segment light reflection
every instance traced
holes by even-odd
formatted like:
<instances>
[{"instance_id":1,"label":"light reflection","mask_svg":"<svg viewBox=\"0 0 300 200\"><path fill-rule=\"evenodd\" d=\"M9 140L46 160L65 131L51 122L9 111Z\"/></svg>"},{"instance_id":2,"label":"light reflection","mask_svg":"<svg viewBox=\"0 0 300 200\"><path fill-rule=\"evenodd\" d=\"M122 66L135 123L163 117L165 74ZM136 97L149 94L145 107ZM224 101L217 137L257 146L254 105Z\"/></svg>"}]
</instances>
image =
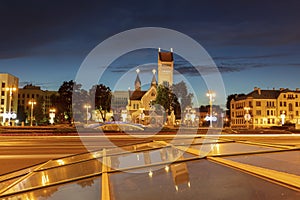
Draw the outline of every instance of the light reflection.
<instances>
[{"instance_id":1,"label":"light reflection","mask_svg":"<svg viewBox=\"0 0 300 200\"><path fill-rule=\"evenodd\" d=\"M44 174L43 172L42 177L42 185L44 186L48 184L49 182L49 178L48 174Z\"/></svg>"},{"instance_id":2,"label":"light reflection","mask_svg":"<svg viewBox=\"0 0 300 200\"><path fill-rule=\"evenodd\" d=\"M169 166L167 164L165 167L165 170L168 174L169 170Z\"/></svg>"},{"instance_id":3,"label":"light reflection","mask_svg":"<svg viewBox=\"0 0 300 200\"><path fill-rule=\"evenodd\" d=\"M153 176L153 172L150 170L148 174L151 179Z\"/></svg>"},{"instance_id":4,"label":"light reflection","mask_svg":"<svg viewBox=\"0 0 300 200\"><path fill-rule=\"evenodd\" d=\"M189 187L190 189L191 185L189 177L189 173L188 171L187 164L185 163L177 163L175 164L171 164L171 169L173 180L175 187L176 191L179 191L179 186L182 186L187 185L188 189Z\"/></svg>"},{"instance_id":5,"label":"light reflection","mask_svg":"<svg viewBox=\"0 0 300 200\"><path fill-rule=\"evenodd\" d=\"M57 159L57 163L60 165L64 165L65 164L63 160L59 159L58 161Z\"/></svg>"}]
</instances>

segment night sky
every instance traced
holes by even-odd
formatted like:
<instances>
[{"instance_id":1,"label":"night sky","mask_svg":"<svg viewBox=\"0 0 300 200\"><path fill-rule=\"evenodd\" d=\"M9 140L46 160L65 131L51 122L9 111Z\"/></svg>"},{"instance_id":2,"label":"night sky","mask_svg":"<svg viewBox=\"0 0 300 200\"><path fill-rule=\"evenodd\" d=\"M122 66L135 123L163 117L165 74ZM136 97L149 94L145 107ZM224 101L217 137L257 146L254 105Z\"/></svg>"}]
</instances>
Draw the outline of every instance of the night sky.
<instances>
[{"instance_id":1,"label":"night sky","mask_svg":"<svg viewBox=\"0 0 300 200\"><path fill-rule=\"evenodd\" d=\"M227 94L240 93L248 93L256 86L264 89L281 88L300 89L300 2L296 0L274 1L270 0L232 1L203 1L199 0L189 1L140 1L68 1L64 0L60 1L34 1L30 0L22 1L1 1L0 6L0 72L14 75L20 78L20 87L30 83L41 86L44 90L57 90L63 81L74 80L77 72L87 55L99 44L111 36L127 30L143 27L160 27L178 31L194 39L205 49L215 62L222 76ZM105 78L99 81L116 90L133 87L133 79L127 79L127 83L122 83L123 88L116 86L116 80L123 76L124 72L132 71L132 75L138 65L157 62L157 50L150 49L135 52L121 56L107 69ZM195 74L179 55L175 58L175 70L196 86ZM205 96L205 89L203 87L197 91L197 96ZM152 78L142 73L142 81L149 82ZM149 66L148 71L150 75L153 66Z\"/></svg>"}]
</instances>

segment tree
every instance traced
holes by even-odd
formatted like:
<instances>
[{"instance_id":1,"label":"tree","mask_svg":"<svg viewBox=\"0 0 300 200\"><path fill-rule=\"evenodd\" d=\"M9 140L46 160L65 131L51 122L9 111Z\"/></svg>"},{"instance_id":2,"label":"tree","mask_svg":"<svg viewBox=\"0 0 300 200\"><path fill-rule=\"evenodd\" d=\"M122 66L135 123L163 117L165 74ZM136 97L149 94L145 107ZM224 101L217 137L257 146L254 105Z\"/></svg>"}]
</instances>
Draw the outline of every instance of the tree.
<instances>
[{"instance_id":1,"label":"tree","mask_svg":"<svg viewBox=\"0 0 300 200\"><path fill-rule=\"evenodd\" d=\"M81 88L82 86L81 84L77 84L72 80L69 81L65 81L60 87L58 91L59 96L52 96L51 98L53 102L53 103L57 108L58 117L61 121L65 121L66 119L70 124L73 120L73 114L77 116L78 116L79 119L83 118L83 113L82 115L84 104L91 103L87 91Z\"/></svg>"},{"instance_id":2,"label":"tree","mask_svg":"<svg viewBox=\"0 0 300 200\"><path fill-rule=\"evenodd\" d=\"M99 110L103 121L105 121L107 112L110 112L111 106L111 100L112 96L110 88L102 84L98 84L100 85L95 85L91 88L89 93L92 99L94 99L94 107Z\"/></svg>"},{"instance_id":3,"label":"tree","mask_svg":"<svg viewBox=\"0 0 300 200\"><path fill-rule=\"evenodd\" d=\"M172 88L173 92L177 97L180 103L182 111L186 109L185 108L189 106L191 107L192 105L192 101L193 95L192 93L188 93L187 87L184 81L182 81L178 83L173 85Z\"/></svg>"},{"instance_id":4,"label":"tree","mask_svg":"<svg viewBox=\"0 0 300 200\"><path fill-rule=\"evenodd\" d=\"M169 116L173 110L176 116L179 114L177 113L180 109L180 104L179 104L177 96L170 90L170 88L163 85L159 85L157 89L157 96L155 101L153 102L156 104L158 104L162 106L168 114Z\"/></svg>"},{"instance_id":5,"label":"tree","mask_svg":"<svg viewBox=\"0 0 300 200\"><path fill-rule=\"evenodd\" d=\"M38 98L35 107L34 105L34 109L33 112L36 123L41 124L39 123L46 122L47 119L46 118L44 110L44 99L45 98L42 97Z\"/></svg>"},{"instance_id":6,"label":"tree","mask_svg":"<svg viewBox=\"0 0 300 200\"><path fill-rule=\"evenodd\" d=\"M20 122L25 122L25 121L27 117L27 116L25 112L25 107L20 105L18 105L18 110L17 108L18 112L17 110L17 116Z\"/></svg>"}]
</instances>

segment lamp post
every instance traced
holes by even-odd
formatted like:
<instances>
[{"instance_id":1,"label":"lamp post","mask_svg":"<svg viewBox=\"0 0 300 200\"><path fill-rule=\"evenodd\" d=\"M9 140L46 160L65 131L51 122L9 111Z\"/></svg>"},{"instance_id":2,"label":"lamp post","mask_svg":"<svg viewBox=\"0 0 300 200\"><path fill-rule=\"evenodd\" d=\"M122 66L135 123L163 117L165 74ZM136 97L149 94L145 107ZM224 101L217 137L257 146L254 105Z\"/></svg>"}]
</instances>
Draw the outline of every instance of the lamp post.
<instances>
[{"instance_id":1,"label":"lamp post","mask_svg":"<svg viewBox=\"0 0 300 200\"><path fill-rule=\"evenodd\" d=\"M244 107L244 109L246 112L246 114L244 116L245 122L246 120L246 126L248 130L249 128L249 122L251 118L251 115L249 113L250 107Z\"/></svg>"},{"instance_id":2,"label":"lamp post","mask_svg":"<svg viewBox=\"0 0 300 200\"><path fill-rule=\"evenodd\" d=\"M86 108L86 124L88 124L88 113L89 115L88 109L92 107L88 104L87 104L83 106L85 107L83 108Z\"/></svg>"},{"instance_id":3,"label":"lamp post","mask_svg":"<svg viewBox=\"0 0 300 200\"><path fill-rule=\"evenodd\" d=\"M8 115L8 123L10 126L11 112L11 107L12 95L13 91L16 91L16 88L14 87L8 87L7 86L6 91L9 91L9 111L7 117Z\"/></svg>"},{"instance_id":4,"label":"lamp post","mask_svg":"<svg viewBox=\"0 0 300 200\"><path fill-rule=\"evenodd\" d=\"M53 108L49 110L49 114L51 126L52 124L53 126L55 115L56 110Z\"/></svg>"},{"instance_id":5,"label":"lamp post","mask_svg":"<svg viewBox=\"0 0 300 200\"><path fill-rule=\"evenodd\" d=\"M33 108L36 103L37 102L33 99L29 101L29 105L31 105L31 119L30 126L33 126L32 122L33 120Z\"/></svg>"},{"instance_id":6,"label":"lamp post","mask_svg":"<svg viewBox=\"0 0 300 200\"><path fill-rule=\"evenodd\" d=\"M207 94L206 92L206 96L209 98L210 110L210 127L212 127L212 120L213 122L212 118L213 120L212 113L212 102L213 102L216 95L213 91L209 90Z\"/></svg>"}]
</instances>

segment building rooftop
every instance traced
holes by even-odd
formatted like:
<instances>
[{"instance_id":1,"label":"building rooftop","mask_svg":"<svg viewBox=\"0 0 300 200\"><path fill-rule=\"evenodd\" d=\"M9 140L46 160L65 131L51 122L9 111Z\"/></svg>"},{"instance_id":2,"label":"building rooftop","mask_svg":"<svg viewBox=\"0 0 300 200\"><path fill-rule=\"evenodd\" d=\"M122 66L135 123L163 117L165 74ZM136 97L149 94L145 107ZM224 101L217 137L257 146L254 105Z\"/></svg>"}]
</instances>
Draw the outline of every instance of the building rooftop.
<instances>
[{"instance_id":1,"label":"building rooftop","mask_svg":"<svg viewBox=\"0 0 300 200\"><path fill-rule=\"evenodd\" d=\"M273 89L271 90L265 90L258 88L255 87L253 91L245 95L240 95L235 98L235 100L242 100L250 97L254 99L277 99L281 93L289 93L287 92L299 93L300 95L300 91L298 89L294 90L291 90L287 88L281 88L278 90Z\"/></svg>"},{"instance_id":2,"label":"building rooftop","mask_svg":"<svg viewBox=\"0 0 300 200\"><path fill-rule=\"evenodd\" d=\"M165 62L172 62L173 60L173 53L171 52L159 52L159 60Z\"/></svg>"},{"instance_id":3,"label":"building rooftop","mask_svg":"<svg viewBox=\"0 0 300 200\"><path fill-rule=\"evenodd\" d=\"M148 92L146 91L142 91L136 90L132 92L130 90L130 100L141 100L143 96Z\"/></svg>"}]
</instances>

